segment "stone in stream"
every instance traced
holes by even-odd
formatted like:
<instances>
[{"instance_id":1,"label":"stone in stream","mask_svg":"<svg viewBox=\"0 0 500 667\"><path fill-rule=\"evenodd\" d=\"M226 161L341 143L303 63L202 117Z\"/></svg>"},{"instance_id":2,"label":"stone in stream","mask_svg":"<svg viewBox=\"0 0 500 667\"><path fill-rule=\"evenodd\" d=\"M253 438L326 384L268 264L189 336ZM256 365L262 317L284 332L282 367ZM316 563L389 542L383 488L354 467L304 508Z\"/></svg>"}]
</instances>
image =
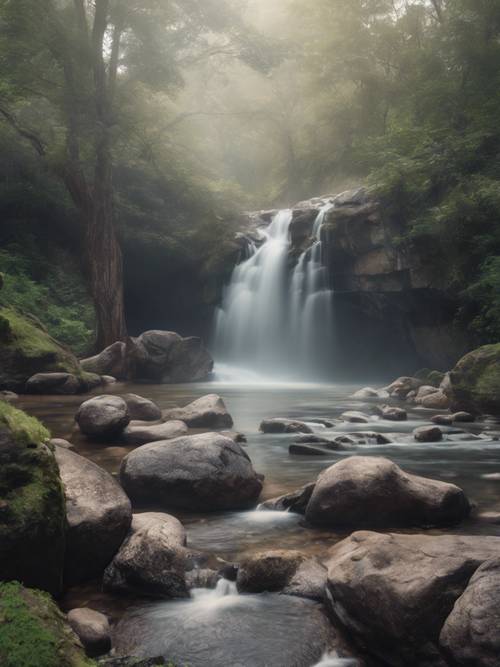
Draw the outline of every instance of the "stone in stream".
<instances>
[{"instance_id":1,"label":"stone in stream","mask_svg":"<svg viewBox=\"0 0 500 667\"><path fill-rule=\"evenodd\" d=\"M423 426L414 430L413 433L414 437L417 442L427 443L438 442L443 440L443 431L437 426Z\"/></svg>"},{"instance_id":2,"label":"stone in stream","mask_svg":"<svg viewBox=\"0 0 500 667\"><path fill-rule=\"evenodd\" d=\"M413 377L404 376L397 379L388 386L385 389L391 397L403 399L412 391L418 391L421 386L425 384L423 380Z\"/></svg>"},{"instance_id":3,"label":"stone in stream","mask_svg":"<svg viewBox=\"0 0 500 667\"><path fill-rule=\"evenodd\" d=\"M370 417L362 412L356 411L348 411L343 413L340 417L344 422L355 423L361 423L365 424L370 422Z\"/></svg>"},{"instance_id":4,"label":"stone in stream","mask_svg":"<svg viewBox=\"0 0 500 667\"><path fill-rule=\"evenodd\" d=\"M378 399L389 398L389 394L387 391L374 389L370 387L366 387L355 392L351 397L351 398L359 400L374 400Z\"/></svg>"},{"instance_id":5,"label":"stone in stream","mask_svg":"<svg viewBox=\"0 0 500 667\"><path fill-rule=\"evenodd\" d=\"M470 413L465 411L461 411L453 414L452 417L453 422L462 423L471 423L475 421L475 416Z\"/></svg>"},{"instance_id":6,"label":"stone in stream","mask_svg":"<svg viewBox=\"0 0 500 667\"><path fill-rule=\"evenodd\" d=\"M335 444L331 440L317 435L311 434L302 434L304 435L299 435L293 439L293 442L297 444L303 444L325 445Z\"/></svg>"},{"instance_id":7,"label":"stone in stream","mask_svg":"<svg viewBox=\"0 0 500 667\"><path fill-rule=\"evenodd\" d=\"M352 528L369 527L428 526L451 525L459 522L469 514L470 505L462 489L451 484L408 474L391 461L385 458L355 456L340 461L322 472L318 477L305 514L307 521L314 525Z\"/></svg>"},{"instance_id":8,"label":"stone in stream","mask_svg":"<svg viewBox=\"0 0 500 667\"><path fill-rule=\"evenodd\" d=\"M255 505L262 489L262 479L254 470L248 456L238 443L217 433L205 433L192 436L186 436L167 441L154 442L140 447L126 456L121 465L120 478L125 490L135 503L151 503L166 508L186 509L196 511L211 511L250 508Z\"/></svg>"},{"instance_id":9,"label":"stone in stream","mask_svg":"<svg viewBox=\"0 0 500 667\"><path fill-rule=\"evenodd\" d=\"M500 558L498 557L482 564L476 571L470 580L465 591L456 602L442 629L440 636L440 645L444 654L449 660L451 664L461 667L476 665L483 667L497 667L499 663L500 651Z\"/></svg>"},{"instance_id":10,"label":"stone in stream","mask_svg":"<svg viewBox=\"0 0 500 667\"><path fill-rule=\"evenodd\" d=\"M129 532L118 552L105 570L103 581L104 589L109 591L156 597L177 598L188 597L188 591L185 577L186 561L186 536L183 526L175 517L161 513L134 514Z\"/></svg>"},{"instance_id":11,"label":"stone in stream","mask_svg":"<svg viewBox=\"0 0 500 667\"><path fill-rule=\"evenodd\" d=\"M239 593L256 593L281 591L291 580L300 566L306 559L305 555L298 551L274 550L254 554L240 562L236 582Z\"/></svg>"},{"instance_id":12,"label":"stone in stream","mask_svg":"<svg viewBox=\"0 0 500 667\"><path fill-rule=\"evenodd\" d=\"M121 396L127 405L129 415L131 420L146 421L157 421L161 419L162 415L161 410L157 404L148 399L132 393Z\"/></svg>"},{"instance_id":13,"label":"stone in stream","mask_svg":"<svg viewBox=\"0 0 500 667\"><path fill-rule=\"evenodd\" d=\"M451 426L453 423L453 415L449 414L443 414L441 415L436 415L431 418L431 422L432 422L437 425L442 426Z\"/></svg>"},{"instance_id":14,"label":"stone in stream","mask_svg":"<svg viewBox=\"0 0 500 667\"><path fill-rule=\"evenodd\" d=\"M440 410L449 408L451 404L450 400L442 391L438 391L422 398L418 403L423 407L431 409Z\"/></svg>"},{"instance_id":15,"label":"stone in stream","mask_svg":"<svg viewBox=\"0 0 500 667\"><path fill-rule=\"evenodd\" d=\"M500 415L500 343L484 346L472 351L462 358L448 375L448 383L443 384L443 390L450 399L453 410L465 410L474 414L485 414Z\"/></svg>"},{"instance_id":16,"label":"stone in stream","mask_svg":"<svg viewBox=\"0 0 500 667\"><path fill-rule=\"evenodd\" d=\"M55 454L65 491L67 528L66 537L65 574L66 584L76 584L100 575L118 550L129 529L132 515L130 502L122 489L110 474L89 460L67 449L56 447Z\"/></svg>"},{"instance_id":17,"label":"stone in stream","mask_svg":"<svg viewBox=\"0 0 500 667\"><path fill-rule=\"evenodd\" d=\"M101 439L111 439L119 436L130 422L130 418L126 402L118 396L110 395L101 395L90 399L81 404L76 414L75 419L82 433L90 437Z\"/></svg>"},{"instance_id":18,"label":"stone in stream","mask_svg":"<svg viewBox=\"0 0 500 667\"><path fill-rule=\"evenodd\" d=\"M328 562L328 587L333 615L355 641L385 664L395 667L428 665L445 666L438 645L441 631L456 602L466 589L473 574L484 562L497 557L500 549L500 537L449 535L409 535L357 532L330 549L330 558ZM458 665L478 665L483 663L458 661ZM485 618L482 622L482 628L493 627ZM486 634L486 646L490 638ZM466 636L461 641L470 641ZM457 647L460 656L460 643Z\"/></svg>"},{"instance_id":19,"label":"stone in stream","mask_svg":"<svg viewBox=\"0 0 500 667\"><path fill-rule=\"evenodd\" d=\"M310 499L316 483L310 483L291 493L264 501L258 508L264 511L290 511L295 513L304 514L307 505Z\"/></svg>"},{"instance_id":20,"label":"stone in stream","mask_svg":"<svg viewBox=\"0 0 500 667\"><path fill-rule=\"evenodd\" d=\"M176 408L163 411L163 421L178 420L185 422L191 428L211 428L215 429L224 428L230 428L233 424L233 420L226 407L222 398L215 394L211 394L202 397L182 408Z\"/></svg>"},{"instance_id":21,"label":"stone in stream","mask_svg":"<svg viewBox=\"0 0 500 667\"><path fill-rule=\"evenodd\" d=\"M390 437L385 434L374 432L356 432L343 434L336 437L334 442L340 445L368 445L377 444L381 445L386 444L390 444L394 441Z\"/></svg>"},{"instance_id":22,"label":"stone in stream","mask_svg":"<svg viewBox=\"0 0 500 667\"><path fill-rule=\"evenodd\" d=\"M88 656L91 657L97 657L108 653L111 649L111 638L110 627L108 619L104 614L89 608L74 608L67 615L67 621L82 643Z\"/></svg>"},{"instance_id":23,"label":"stone in stream","mask_svg":"<svg viewBox=\"0 0 500 667\"><path fill-rule=\"evenodd\" d=\"M56 372L52 373L39 373L30 377L26 383L26 392L31 394L54 395L74 395L85 391L84 385L76 375L69 373Z\"/></svg>"},{"instance_id":24,"label":"stone in stream","mask_svg":"<svg viewBox=\"0 0 500 667\"><path fill-rule=\"evenodd\" d=\"M242 444L247 443L247 437L242 433L234 431L221 431L220 434L224 436L229 438L235 442Z\"/></svg>"},{"instance_id":25,"label":"stone in stream","mask_svg":"<svg viewBox=\"0 0 500 667\"><path fill-rule=\"evenodd\" d=\"M313 430L309 425L301 421L281 418L272 418L263 420L260 425L259 430L264 433L276 434L295 433L313 434Z\"/></svg>"},{"instance_id":26,"label":"stone in stream","mask_svg":"<svg viewBox=\"0 0 500 667\"><path fill-rule=\"evenodd\" d=\"M406 410L396 407L385 405L377 409L376 414L385 420L392 421L406 421L408 417Z\"/></svg>"},{"instance_id":27,"label":"stone in stream","mask_svg":"<svg viewBox=\"0 0 500 667\"><path fill-rule=\"evenodd\" d=\"M178 420L174 420L158 424L152 425L141 422L130 422L122 433L121 438L126 444L139 446L157 441L163 441L173 439L181 436L187 433L188 429L184 422Z\"/></svg>"}]
</instances>

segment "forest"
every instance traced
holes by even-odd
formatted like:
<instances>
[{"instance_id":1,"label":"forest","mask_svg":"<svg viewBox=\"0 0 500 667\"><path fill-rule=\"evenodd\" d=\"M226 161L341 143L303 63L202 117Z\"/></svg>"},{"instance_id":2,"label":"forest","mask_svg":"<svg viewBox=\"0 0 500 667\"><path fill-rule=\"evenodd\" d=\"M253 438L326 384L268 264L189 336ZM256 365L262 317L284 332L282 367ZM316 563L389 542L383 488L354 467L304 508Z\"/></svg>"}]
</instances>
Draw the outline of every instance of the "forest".
<instances>
[{"instance_id":1,"label":"forest","mask_svg":"<svg viewBox=\"0 0 500 667\"><path fill-rule=\"evenodd\" d=\"M7 667L402 667L500 667L500 0L0 0L0 665Z\"/></svg>"}]
</instances>

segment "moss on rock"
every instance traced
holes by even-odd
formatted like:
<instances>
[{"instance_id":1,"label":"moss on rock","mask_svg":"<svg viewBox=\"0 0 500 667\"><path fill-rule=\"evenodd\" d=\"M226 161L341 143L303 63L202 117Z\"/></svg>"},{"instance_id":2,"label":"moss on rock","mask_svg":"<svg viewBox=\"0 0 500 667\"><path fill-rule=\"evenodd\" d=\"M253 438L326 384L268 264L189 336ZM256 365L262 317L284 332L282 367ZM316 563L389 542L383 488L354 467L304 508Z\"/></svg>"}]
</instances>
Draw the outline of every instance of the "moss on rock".
<instances>
[{"instance_id":1,"label":"moss on rock","mask_svg":"<svg viewBox=\"0 0 500 667\"><path fill-rule=\"evenodd\" d=\"M0 583L0 664L4 667L90 667L95 664L86 657L79 641L67 623L63 615L47 594L37 591L27 589L17 582Z\"/></svg>"},{"instance_id":2,"label":"moss on rock","mask_svg":"<svg viewBox=\"0 0 500 667\"><path fill-rule=\"evenodd\" d=\"M10 307L1 307L0 312L0 389L22 390L27 380L34 374L44 372L65 372L77 374L81 372L77 359L71 352L51 337L40 322L35 318Z\"/></svg>"},{"instance_id":3,"label":"moss on rock","mask_svg":"<svg viewBox=\"0 0 500 667\"><path fill-rule=\"evenodd\" d=\"M57 464L53 453L47 444L50 435L40 422L0 400L0 580L19 580L26 584L57 594L61 591L65 543L65 501Z\"/></svg>"},{"instance_id":4,"label":"moss on rock","mask_svg":"<svg viewBox=\"0 0 500 667\"><path fill-rule=\"evenodd\" d=\"M450 373L450 387L446 390L452 401L454 408L496 415L500 415L500 343L481 347L464 356Z\"/></svg>"}]
</instances>

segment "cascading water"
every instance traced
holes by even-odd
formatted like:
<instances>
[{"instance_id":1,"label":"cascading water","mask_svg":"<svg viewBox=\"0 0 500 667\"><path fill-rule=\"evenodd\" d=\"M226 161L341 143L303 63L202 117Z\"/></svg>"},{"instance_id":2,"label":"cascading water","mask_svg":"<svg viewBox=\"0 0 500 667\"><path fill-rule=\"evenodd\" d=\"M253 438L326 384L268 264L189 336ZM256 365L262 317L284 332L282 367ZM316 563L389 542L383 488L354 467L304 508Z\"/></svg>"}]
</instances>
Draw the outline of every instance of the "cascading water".
<instances>
[{"instance_id":1,"label":"cascading water","mask_svg":"<svg viewBox=\"0 0 500 667\"><path fill-rule=\"evenodd\" d=\"M321 240L321 231L327 212L335 205L329 202L320 209L314 224L312 246L301 255L294 270L289 265L291 210L282 210L276 215L267 229L262 229L263 243L259 246L249 246L249 256L236 267L216 317L214 350L217 361L233 368L245 368L261 375L272 376L276 379L301 378L314 378L330 374L333 343L333 296L329 284L328 272L322 261L323 248Z\"/></svg>"}]
</instances>

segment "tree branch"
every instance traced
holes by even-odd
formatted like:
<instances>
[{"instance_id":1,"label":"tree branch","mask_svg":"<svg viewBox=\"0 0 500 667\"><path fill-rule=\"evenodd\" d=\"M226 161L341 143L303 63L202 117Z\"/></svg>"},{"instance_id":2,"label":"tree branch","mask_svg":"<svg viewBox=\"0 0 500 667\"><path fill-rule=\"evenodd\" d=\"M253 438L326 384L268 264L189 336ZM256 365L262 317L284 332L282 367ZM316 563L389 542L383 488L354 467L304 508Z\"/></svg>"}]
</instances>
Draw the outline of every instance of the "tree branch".
<instances>
[{"instance_id":1,"label":"tree branch","mask_svg":"<svg viewBox=\"0 0 500 667\"><path fill-rule=\"evenodd\" d=\"M39 155L43 157L46 155L46 147L42 140L33 132L22 127L14 116L7 108L0 104L0 114L9 125L22 137L28 141Z\"/></svg>"}]
</instances>

